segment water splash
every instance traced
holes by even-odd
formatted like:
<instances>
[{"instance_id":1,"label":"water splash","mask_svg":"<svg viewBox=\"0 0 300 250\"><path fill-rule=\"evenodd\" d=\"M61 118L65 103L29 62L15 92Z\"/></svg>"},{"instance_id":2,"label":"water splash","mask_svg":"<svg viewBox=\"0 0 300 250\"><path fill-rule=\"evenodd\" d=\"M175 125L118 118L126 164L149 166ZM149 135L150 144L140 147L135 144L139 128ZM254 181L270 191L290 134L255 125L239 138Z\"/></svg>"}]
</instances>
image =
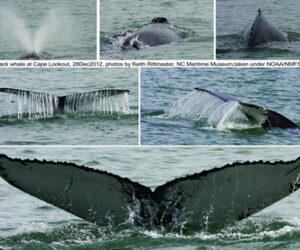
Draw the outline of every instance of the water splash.
<instances>
[{"instance_id":1,"label":"water splash","mask_svg":"<svg viewBox=\"0 0 300 250\"><path fill-rule=\"evenodd\" d=\"M178 118L191 120L196 121L198 126L203 127L212 128L220 130L235 129L246 129L256 127L261 127L261 124L253 121L248 118L242 110L241 106L238 101L233 101L225 102L214 96L208 93L193 90L194 91L179 99L172 107L167 113L168 118Z\"/></svg>"},{"instance_id":2,"label":"water splash","mask_svg":"<svg viewBox=\"0 0 300 250\"><path fill-rule=\"evenodd\" d=\"M33 51L39 54L45 46L47 42L48 41L49 41L51 36L54 36L57 32L60 24L58 19L57 12L53 10L50 10L43 22L42 24L36 32L34 36L33 47Z\"/></svg>"},{"instance_id":3,"label":"water splash","mask_svg":"<svg viewBox=\"0 0 300 250\"><path fill-rule=\"evenodd\" d=\"M7 39L7 43L13 41L19 43L22 49L29 53L35 53L39 55L52 41L63 40L68 39L67 30L72 30L70 25L71 21L65 20L67 15L59 10L49 10L44 19L40 21L40 26L34 31L26 22L20 15L12 10L7 8L2 7L0 11L0 29L1 37Z\"/></svg>"},{"instance_id":4,"label":"water splash","mask_svg":"<svg viewBox=\"0 0 300 250\"><path fill-rule=\"evenodd\" d=\"M10 34L19 42L23 49L24 49L28 52L32 52L33 50L33 46L32 37L29 29L24 20L19 17L16 13L9 9L1 8L0 13L0 18L1 22L0 23L4 31L2 32L4 37L6 36L4 35Z\"/></svg>"}]
</instances>

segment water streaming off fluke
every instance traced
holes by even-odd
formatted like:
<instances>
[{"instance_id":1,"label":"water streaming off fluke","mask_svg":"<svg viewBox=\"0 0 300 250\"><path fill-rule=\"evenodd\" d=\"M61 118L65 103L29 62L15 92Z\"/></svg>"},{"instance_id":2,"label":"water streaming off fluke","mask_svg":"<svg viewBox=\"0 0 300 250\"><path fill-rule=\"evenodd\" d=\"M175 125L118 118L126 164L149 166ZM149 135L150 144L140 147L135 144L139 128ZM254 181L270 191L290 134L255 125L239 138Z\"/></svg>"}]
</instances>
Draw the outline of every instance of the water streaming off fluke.
<instances>
[{"instance_id":1,"label":"water streaming off fluke","mask_svg":"<svg viewBox=\"0 0 300 250\"><path fill-rule=\"evenodd\" d=\"M2 116L16 117L20 118L24 117L33 118L37 118L50 117L62 113L66 114L85 115L104 114L102 115L118 113L129 114L131 113L129 105L128 90L120 90L116 89L104 90L99 90L90 92L61 96L39 92L24 90L5 88L0 88L0 92L7 93L7 113L2 114Z\"/></svg>"},{"instance_id":2,"label":"water streaming off fluke","mask_svg":"<svg viewBox=\"0 0 300 250\"><path fill-rule=\"evenodd\" d=\"M128 91L119 90L107 90L105 91L99 91L84 93L79 94L69 95L65 97L64 106L64 113L84 113L88 112L104 114L122 113L127 114L132 113L129 106Z\"/></svg>"},{"instance_id":3,"label":"water streaming off fluke","mask_svg":"<svg viewBox=\"0 0 300 250\"><path fill-rule=\"evenodd\" d=\"M266 113L263 109L259 110L250 110L257 113L250 116L245 112L246 107L236 100L232 100L225 102L221 99L207 92L195 90L184 96L174 103L166 115L170 118L178 118L192 120L196 121L198 126L214 128L219 130L234 129L244 129L262 126L266 119Z\"/></svg>"}]
</instances>

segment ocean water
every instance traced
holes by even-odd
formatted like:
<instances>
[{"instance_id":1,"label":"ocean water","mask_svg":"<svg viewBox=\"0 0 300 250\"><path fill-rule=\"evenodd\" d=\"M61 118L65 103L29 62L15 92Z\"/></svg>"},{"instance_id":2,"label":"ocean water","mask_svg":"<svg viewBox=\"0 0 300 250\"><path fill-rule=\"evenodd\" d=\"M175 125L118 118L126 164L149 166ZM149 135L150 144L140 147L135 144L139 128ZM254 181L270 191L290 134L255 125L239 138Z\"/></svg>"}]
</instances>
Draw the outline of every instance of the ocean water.
<instances>
[{"instance_id":1,"label":"ocean water","mask_svg":"<svg viewBox=\"0 0 300 250\"><path fill-rule=\"evenodd\" d=\"M250 1L228 0L216 0L216 19L217 51L217 59L300 59L300 35L299 28L300 16L298 11L300 6L299 1L295 0L284 1L274 0L268 0L264 1L256 0ZM250 48L241 42L241 38L246 30L251 26L256 17L258 8L261 8L262 12L266 19L282 31L288 35L289 42L273 42L261 44L255 47Z\"/></svg>"},{"instance_id":2,"label":"ocean water","mask_svg":"<svg viewBox=\"0 0 300 250\"><path fill-rule=\"evenodd\" d=\"M213 0L196 0L182 1L178 0L172 1L161 0L150 2L146 0L138 1L132 1L129 3L125 1L115 0L110 1L106 0L101 0L100 5L100 56L102 60L113 59L212 59L214 54L213 47L214 40L213 37L214 18L213 20ZM149 47L138 50L134 49L121 49L119 46L120 42L116 41L117 34L123 33L129 30L132 30L146 26L155 17L165 17L171 23L184 28L186 34L184 39L174 43L156 47Z\"/></svg>"},{"instance_id":3,"label":"ocean water","mask_svg":"<svg viewBox=\"0 0 300 250\"><path fill-rule=\"evenodd\" d=\"M5 60L11 59L15 60L34 52L40 55L41 59L58 59L81 60L87 59L92 60L96 60L96 48L97 44L96 39L96 0L89 0L85 1L75 0L53 0L47 1L25 0L27 1L19 0L12 1L6 0L2 0L0 5L0 59Z\"/></svg>"},{"instance_id":4,"label":"ocean water","mask_svg":"<svg viewBox=\"0 0 300 250\"><path fill-rule=\"evenodd\" d=\"M21 95L11 95L8 93L0 93L0 144L14 145L35 144L65 144L81 145L85 144L92 145L136 145L138 142L138 69L132 69L14 69L0 69L0 88L13 88L22 89L60 95L66 95L104 89L127 89L131 92L114 96L110 98L93 98L93 95L76 99L72 105L66 106L65 112L55 112L55 105L48 100L39 97L39 94L33 98L25 98Z\"/></svg>"},{"instance_id":5,"label":"ocean water","mask_svg":"<svg viewBox=\"0 0 300 250\"><path fill-rule=\"evenodd\" d=\"M141 228L129 228L122 230L116 230L110 226L102 227L91 224L22 192L0 179L0 249L130 249L164 249L168 248L179 249L203 249L255 249L259 248L268 249L296 249L300 248L300 191L295 192L288 197L246 219L214 232L203 230L191 233L170 232L157 228L145 230ZM12 157L66 161L103 170L119 175L153 188L175 178L217 167L236 161L245 161L266 160L270 161L283 160L292 160L299 157L300 148L287 147L259 148L249 147L227 148L187 148L144 147L120 148L39 148L9 148L1 147L0 152Z\"/></svg>"},{"instance_id":6,"label":"ocean water","mask_svg":"<svg viewBox=\"0 0 300 250\"><path fill-rule=\"evenodd\" d=\"M280 113L299 125L299 87L298 80L300 73L299 69L246 69L197 68L181 69L143 68L141 72L141 144L146 145L217 145L221 144L234 145L280 145L299 144L300 134L298 129L282 129L278 128L264 129L256 124L250 124L239 110L236 102L223 106L215 102L216 98L212 98L207 95L201 95L194 91L195 87L207 89L228 94L244 102L258 105ZM220 107L225 108L220 111Z\"/></svg>"}]
</instances>

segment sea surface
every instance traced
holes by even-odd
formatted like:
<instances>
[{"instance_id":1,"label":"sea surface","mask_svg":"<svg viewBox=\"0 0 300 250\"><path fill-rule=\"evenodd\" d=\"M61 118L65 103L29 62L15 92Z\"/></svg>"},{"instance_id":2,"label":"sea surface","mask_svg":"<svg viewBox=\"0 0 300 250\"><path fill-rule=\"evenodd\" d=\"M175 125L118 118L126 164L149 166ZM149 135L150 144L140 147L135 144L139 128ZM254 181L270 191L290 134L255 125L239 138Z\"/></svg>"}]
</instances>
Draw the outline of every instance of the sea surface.
<instances>
[{"instance_id":1,"label":"sea surface","mask_svg":"<svg viewBox=\"0 0 300 250\"><path fill-rule=\"evenodd\" d=\"M100 5L100 58L105 60L110 59L212 59L214 55L213 46L214 41L213 36L214 23L213 14L214 9L212 0L197 0L179 1L181 0L168 1L164 0L150 1L145 0L128 2L119 0L101 0ZM169 22L185 29L186 36L183 40L170 44L154 47L143 48L139 50L133 49L122 49L119 47L120 41L116 41L117 34L143 27L150 23L154 17L163 17L168 18Z\"/></svg>"},{"instance_id":2,"label":"sea surface","mask_svg":"<svg viewBox=\"0 0 300 250\"><path fill-rule=\"evenodd\" d=\"M256 0L251 1L229 0L216 0L216 11L217 59L300 59L300 32L299 27L300 17L299 12L300 2L296 0L283 1L277 0L268 0L264 1ZM261 44L255 47L250 48L241 42L241 39L245 31L251 26L257 15L259 7L267 20L288 35L289 42L272 42Z\"/></svg>"},{"instance_id":3,"label":"sea surface","mask_svg":"<svg viewBox=\"0 0 300 250\"><path fill-rule=\"evenodd\" d=\"M96 48L97 44L96 39L96 0L89 0L85 1L75 0L55 0L47 1L25 0L27 1L19 0L12 1L6 0L2 0L0 4L0 59L5 60L11 59L15 60L33 52L40 54L41 59L58 59L81 60L85 59L96 60Z\"/></svg>"},{"instance_id":4,"label":"sea surface","mask_svg":"<svg viewBox=\"0 0 300 250\"><path fill-rule=\"evenodd\" d=\"M23 99L22 95L11 95L7 93L0 93L0 144L15 145L35 144L94 145L136 145L138 142L138 69L132 69L16 69L0 69L0 88L12 88L23 89L51 94L64 95L87 92L96 90L107 89L127 89L131 92L112 97L112 99L104 98L94 102L87 98L81 99L80 108L60 113L52 112L52 106L48 103L39 101L38 96L34 99ZM93 105L106 107L99 111Z\"/></svg>"},{"instance_id":5,"label":"sea surface","mask_svg":"<svg viewBox=\"0 0 300 250\"><path fill-rule=\"evenodd\" d=\"M300 144L300 134L299 129L282 129L278 128L264 129L259 126L237 121L241 112L235 112L235 106L227 106L219 113L215 112L219 107L214 98L199 94L194 88L198 87L228 94L244 102L261 106L275 111L287 117L299 126L299 106L300 102L298 81L300 74L299 69L246 69L197 68L181 69L143 68L141 72L141 144L146 145L214 145L224 144L231 145L277 145ZM209 117L208 121L203 121L204 114Z\"/></svg>"},{"instance_id":6,"label":"sea surface","mask_svg":"<svg viewBox=\"0 0 300 250\"><path fill-rule=\"evenodd\" d=\"M185 234L175 231L165 231L161 228L143 229L134 227L121 230L116 230L110 226L102 227L91 224L22 192L0 179L0 249L7 249L146 249L259 249L300 249L300 191L295 192L288 197L242 221L214 232L209 232L205 230ZM178 147L174 148L155 147L149 148L140 147L126 148L11 148L1 147L0 152L12 157L63 161L67 161L107 171L138 182L149 187L154 188L175 178L217 167L236 161L245 161L266 160L271 161L296 159L300 153L300 148L287 147L259 148L249 147L227 148L182 148Z\"/></svg>"}]
</instances>

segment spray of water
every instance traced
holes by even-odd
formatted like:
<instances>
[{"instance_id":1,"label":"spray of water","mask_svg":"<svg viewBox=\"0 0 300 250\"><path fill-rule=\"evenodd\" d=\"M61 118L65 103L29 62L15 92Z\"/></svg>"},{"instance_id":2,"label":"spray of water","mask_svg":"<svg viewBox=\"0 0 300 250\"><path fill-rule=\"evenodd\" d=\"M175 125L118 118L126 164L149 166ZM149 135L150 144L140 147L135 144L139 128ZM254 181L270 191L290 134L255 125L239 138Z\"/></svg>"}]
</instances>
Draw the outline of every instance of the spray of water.
<instances>
[{"instance_id":1,"label":"spray of water","mask_svg":"<svg viewBox=\"0 0 300 250\"><path fill-rule=\"evenodd\" d=\"M33 47L32 36L30 31L24 20L19 17L16 13L9 9L1 8L0 13L1 26L3 30L3 36L6 35L10 34L15 38L14 40L18 41L22 47L24 49L28 52L32 52L33 51Z\"/></svg>"},{"instance_id":2,"label":"spray of water","mask_svg":"<svg viewBox=\"0 0 300 250\"><path fill-rule=\"evenodd\" d=\"M55 10L50 10L43 22L42 24L36 32L34 38L33 46L33 51L39 54L45 46L47 41L49 41L51 37L55 35L57 33L59 26L59 19L57 18L57 14Z\"/></svg>"},{"instance_id":3,"label":"spray of water","mask_svg":"<svg viewBox=\"0 0 300 250\"><path fill-rule=\"evenodd\" d=\"M34 30L29 27L24 19L14 11L10 9L1 7L0 12L0 32L2 37L7 39L7 43L11 43L12 40L20 45L22 49L29 53L34 53L38 54L48 46L52 41L63 40L68 39L69 34L65 34L67 30L72 30L70 25L71 21L65 19L72 19L65 13L63 13L59 10L50 10L46 15L44 19L40 21L40 26Z\"/></svg>"},{"instance_id":4,"label":"spray of water","mask_svg":"<svg viewBox=\"0 0 300 250\"><path fill-rule=\"evenodd\" d=\"M208 93L204 92L197 91L193 91L185 96L181 98L175 103L169 111L167 116L173 118L179 117L177 118L192 120L196 121L199 126L204 127L214 128L219 130L234 129L244 129L256 127L260 127L262 124L251 122L246 115L242 110L241 106L238 101L233 101L225 102L214 96Z\"/></svg>"}]
</instances>

